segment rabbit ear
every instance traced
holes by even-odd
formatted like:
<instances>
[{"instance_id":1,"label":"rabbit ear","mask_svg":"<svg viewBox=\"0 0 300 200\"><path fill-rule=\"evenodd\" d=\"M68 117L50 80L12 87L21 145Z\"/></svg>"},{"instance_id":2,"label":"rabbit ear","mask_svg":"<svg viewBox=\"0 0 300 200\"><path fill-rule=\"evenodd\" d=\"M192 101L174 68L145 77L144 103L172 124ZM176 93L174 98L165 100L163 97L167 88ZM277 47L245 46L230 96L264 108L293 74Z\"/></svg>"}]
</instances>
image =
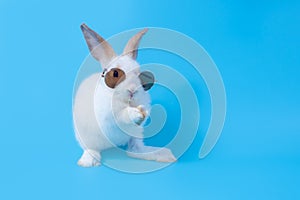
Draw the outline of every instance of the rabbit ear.
<instances>
[{"instance_id":1,"label":"rabbit ear","mask_svg":"<svg viewBox=\"0 0 300 200\"><path fill-rule=\"evenodd\" d=\"M146 27L144 30L143 28L143 30L139 32L130 39L127 44L125 48L124 49L123 54L129 55L131 58L136 59L137 55L137 51L140 40L142 37L148 30Z\"/></svg>"},{"instance_id":2,"label":"rabbit ear","mask_svg":"<svg viewBox=\"0 0 300 200\"><path fill-rule=\"evenodd\" d=\"M94 31L87 26L86 24L82 24L80 27L83 33L87 44L90 51L94 58L100 62L102 66L102 68L106 68L109 63L112 59L116 57L116 55L113 49L107 41L106 41L99 35Z\"/></svg>"}]
</instances>

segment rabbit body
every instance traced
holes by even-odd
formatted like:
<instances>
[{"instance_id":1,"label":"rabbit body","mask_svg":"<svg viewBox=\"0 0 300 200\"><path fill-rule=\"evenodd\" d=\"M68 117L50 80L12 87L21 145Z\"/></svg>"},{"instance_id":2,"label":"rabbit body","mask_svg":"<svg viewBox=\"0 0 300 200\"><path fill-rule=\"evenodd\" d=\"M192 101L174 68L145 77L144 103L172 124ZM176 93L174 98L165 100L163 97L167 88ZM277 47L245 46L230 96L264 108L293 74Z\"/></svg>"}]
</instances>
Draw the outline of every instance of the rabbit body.
<instances>
[{"instance_id":1,"label":"rabbit body","mask_svg":"<svg viewBox=\"0 0 300 200\"><path fill-rule=\"evenodd\" d=\"M76 138L84 151L78 162L79 166L88 167L100 165L101 157L101 151L110 148L123 145L128 145L128 155L135 158L160 161L165 162L174 162L176 159L169 149L156 147L145 146L143 142L143 125L149 115L151 106L150 96L146 90L139 76L141 74L139 65L134 58L136 57L136 52L130 52L117 57L114 53L111 47L96 33L84 24L81 27L92 55L100 62L104 70L103 74L99 73L93 74L83 81L77 90L73 104L73 115ZM141 32L128 43L129 49L136 50L140 37L145 33ZM118 72L124 74L118 82L108 82L118 76Z\"/></svg>"}]
</instances>

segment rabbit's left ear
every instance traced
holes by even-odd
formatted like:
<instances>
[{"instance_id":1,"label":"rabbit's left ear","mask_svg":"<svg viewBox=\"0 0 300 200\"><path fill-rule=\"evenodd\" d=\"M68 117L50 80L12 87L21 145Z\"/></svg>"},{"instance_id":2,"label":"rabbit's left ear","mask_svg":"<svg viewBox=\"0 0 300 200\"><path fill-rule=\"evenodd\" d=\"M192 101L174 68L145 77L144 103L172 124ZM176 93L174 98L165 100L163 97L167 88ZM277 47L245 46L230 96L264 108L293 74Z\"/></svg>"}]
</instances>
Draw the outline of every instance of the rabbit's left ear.
<instances>
[{"instance_id":1,"label":"rabbit's left ear","mask_svg":"<svg viewBox=\"0 0 300 200\"><path fill-rule=\"evenodd\" d=\"M130 39L124 49L123 54L128 55L132 58L135 59L137 58L138 46L140 41L142 37L148 30L146 27L144 30L143 28L143 30L139 32Z\"/></svg>"},{"instance_id":2,"label":"rabbit's left ear","mask_svg":"<svg viewBox=\"0 0 300 200\"><path fill-rule=\"evenodd\" d=\"M113 49L107 41L105 40L98 34L90 28L85 24L83 24L80 26L85 38L86 42L91 53L93 57L101 63L103 69L107 68L107 66L116 56L116 55Z\"/></svg>"}]
</instances>

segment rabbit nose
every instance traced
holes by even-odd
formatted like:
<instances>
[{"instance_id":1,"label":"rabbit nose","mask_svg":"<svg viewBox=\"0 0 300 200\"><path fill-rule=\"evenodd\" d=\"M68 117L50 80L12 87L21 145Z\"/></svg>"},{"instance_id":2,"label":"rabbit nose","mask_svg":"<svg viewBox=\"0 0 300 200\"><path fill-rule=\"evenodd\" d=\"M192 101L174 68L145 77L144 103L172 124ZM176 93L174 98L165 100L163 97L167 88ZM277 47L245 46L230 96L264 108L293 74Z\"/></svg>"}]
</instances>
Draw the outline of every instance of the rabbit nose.
<instances>
[{"instance_id":1,"label":"rabbit nose","mask_svg":"<svg viewBox=\"0 0 300 200\"><path fill-rule=\"evenodd\" d=\"M132 93L135 93L136 91L136 86L134 85L130 85L128 91Z\"/></svg>"},{"instance_id":2,"label":"rabbit nose","mask_svg":"<svg viewBox=\"0 0 300 200\"><path fill-rule=\"evenodd\" d=\"M129 87L128 92L130 97L132 98L137 91L135 87L133 85Z\"/></svg>"},{"instance_id":3,"label":"rabbit nose","mask_svg":"<svg viewBox=\"0 0 300 200\"><path fill-rule=\"evenodd\" d=\"M133 98L135 93L137 92L129 90L128 89L128 94L130 99L132 99Z\"/></svg>"},{"instance_id":4,"label":"rabbit nose","mask_svg":"<svg viewBox=\"0 0 300 200\"><path fill-rule=\"evenodd\" d=\"M130 99L131 98L132 98L134 93L133 92L129 92Z\"/></svg>"},{"instance_id":5,"label":"rabbit nose","mask_svg":"<svg viewBox=\"0 0 300 200\"><path fill-rule=\"evenodd\" d=\"M134 90L128 90L128 91L130 95L131 96L132 96L137 92Z\"/></svg>"}]
</instances>

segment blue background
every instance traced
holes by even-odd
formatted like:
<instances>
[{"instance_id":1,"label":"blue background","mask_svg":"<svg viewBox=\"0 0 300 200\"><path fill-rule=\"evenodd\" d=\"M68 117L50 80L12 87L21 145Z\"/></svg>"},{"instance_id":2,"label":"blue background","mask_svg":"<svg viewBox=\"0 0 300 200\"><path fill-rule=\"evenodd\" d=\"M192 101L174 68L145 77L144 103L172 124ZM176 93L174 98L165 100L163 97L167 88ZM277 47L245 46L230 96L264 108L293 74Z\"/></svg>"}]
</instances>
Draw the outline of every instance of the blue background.
<instances>
[{"instance_id":1,"label":"blue background","mask_svg":"<svg viewBox=\"0 0 300 200\"><path fill-rule=\"evenodd\" d=\"M0 199L164 199L300 199L299 187L300 183L300 91L300 60L299 56L300 38L300 1L208 1L120 1L84 1L80 2L44 1L27 1L1 0L0 5L0 102L1 137L0 144L1 160L0 183ZM211 154L203 160L196 159L203 135L199 134L190 149L176 164L156 172L138 175L122 173L105 167L86 169L77 166L76 162L81 153L73 134L71 105L73 84L80 65L88 52L79 27L83 21L106 37L131 28L152 26L165 27L185 33L200 43L213 58L222 75L227 93L227 117L222 136Z\"/></svg>"}]
</instances>

